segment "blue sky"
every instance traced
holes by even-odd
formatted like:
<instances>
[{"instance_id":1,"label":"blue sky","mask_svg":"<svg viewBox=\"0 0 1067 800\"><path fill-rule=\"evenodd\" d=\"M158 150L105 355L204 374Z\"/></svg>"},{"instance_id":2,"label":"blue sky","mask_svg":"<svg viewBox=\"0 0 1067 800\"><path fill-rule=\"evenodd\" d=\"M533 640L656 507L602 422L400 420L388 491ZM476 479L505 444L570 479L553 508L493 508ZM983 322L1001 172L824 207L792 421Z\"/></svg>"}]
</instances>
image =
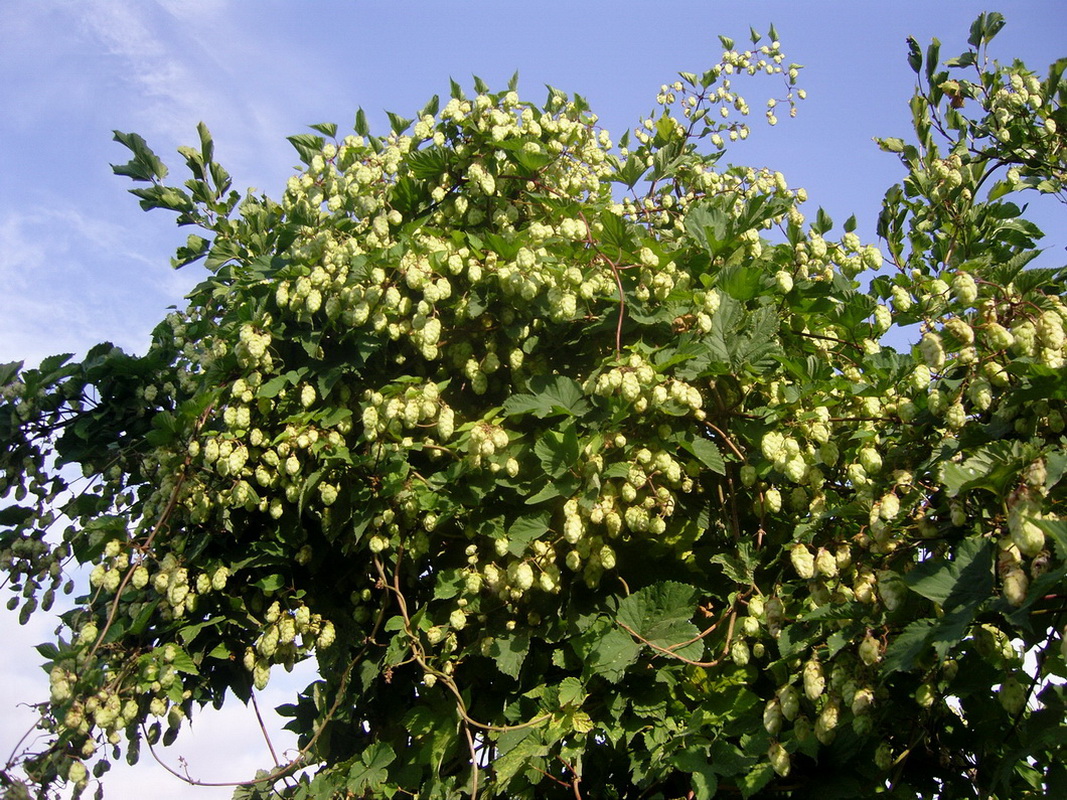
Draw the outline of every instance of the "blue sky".
<instances>
[{"instance_id":1,"label":"blue sky","mask_svg":"<svg viewBox=\"0 0 1067 800\"><path fill-rule=\"evenodd\" d=\"M763 32L774 22L788 59L805 65L799 84L809 92L796 117L769 129L758 117L766 97L780 93L780 84L765 79L741 88L754 110L753 135L728 153L731 162L776 168L809 193L809 215L821 204L839 224L855 212L862 237L871 240L882 194L902 176L898 161L874 147L872 136L907 136L913 75L905 63L905 37L941 38L943 57L962 51L971 19L990 5L962 0L900 0L891 3L815 0L605 2L590 0L392 2L168 0L134 2L7 0L0 7L0 282L8 298L0 315L0 361L37 360L55 352L80 352L105 339L142 352L151 328L200 279L195 267L173 273L167 259L186 236L166 213L143 214L108 165L126 161L126 151L110 139L112 129L140 132L181 178L176 146L195 143L197 121L205 121L216 138L216 153L242 191L250 187L278 197L297 158L285 138L316 122L335 121L344 131L361 105L380 130L386 109L410 116L433 94L447 95L450 76L468 87L473 74L500 88L518 70L520 95L540 102L546 84L584 95L615 139L653 108L657 88L681 70L699 72L717 61L719 32L745 41L750 25ZM23 733L30 717L12 711L16 702L45 697L48 685L30 646L46 638L53 624L43 619L24 629L2 611L0 628L9 644L0 654L0 759ZM1003 60L1020 57L1040 73L1064 52L1067 2L1003 0L992 6L1008 19L992 53ZM193 773L208 779L241 778L267 762L251 716L226 713L198 727L197 742L171 749L189 759ZM192 790L153 767L114 777L112 796L134 796L120 786L147 788L158 798L189 796ZM1036 218L1051 234L1053 264L1063 264L1062 206L1037 202ZM229 790L202 789L196 798L229 797ZM264 705L285 701L276 693Z\"/></svg>"}]
</instances>

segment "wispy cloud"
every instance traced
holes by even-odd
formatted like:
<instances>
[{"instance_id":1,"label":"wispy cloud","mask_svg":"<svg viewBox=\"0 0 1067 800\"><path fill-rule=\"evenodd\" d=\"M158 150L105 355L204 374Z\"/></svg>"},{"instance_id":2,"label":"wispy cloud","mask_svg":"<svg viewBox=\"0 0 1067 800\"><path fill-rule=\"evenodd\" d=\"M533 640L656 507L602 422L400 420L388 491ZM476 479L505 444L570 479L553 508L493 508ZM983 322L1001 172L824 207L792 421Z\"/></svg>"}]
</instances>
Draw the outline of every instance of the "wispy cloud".
<instances>
[{"instance_id":1,"label":"wispy cloud","mask_svg":"<svg viewBox=\"0 0 1067 800\"><path fill-rule=\"evenodd\" d=\"M166 135L170 138L179 139L189 134L188 121L215 104L217 92L203 82L193 64L212 58L208 52L180 52L176 50L177 39L180 29L162 37L159 32L162 14L157 4L114 2L110 0L94 0L79 5L80 12L79 21L94 46L116 63L106 70L111 76L123 76L131 95L138 100L137 114L151 128L150 133Z\"/></svg>"},{"instance_id":2,"label":"wispy cloud","mask_svg":"<svg viewBox=\"0 0 1067 800\"><path fill-rule=\"evenodd\" d=\"M275 68L261 40L237 23L228 4L211 0L184 2L129 3L112 0L93 0L80 6L80 24L93 45L114 62L107 73L122 76L139 132L169 151L179 144L192 144L197 122L206 121L220 143L231 145L220 152L243 188L241 168L250 169L252 181L268 181L291 164L281 132L285 105L292 97L285 91L306 84L294 76L288 86L256 79L256 73ZM299 74L302 61L295 52L286 54L287 69Z\"/></svg>"},{"instance_id":3,"label":"wispy cloud","mask_svg":"<svg viewBox=\"0 0 1067 800\"><path fill-rule=\"evenodd\" d=\"M169 305L178 303L196 279L195 273L176 273L168 267L167 256L158 243L148 249L133 228L90 213L76 205L57 205L36 207L0 216L0 284L6 287L10 299L0 320L0 361L24 360L30 365L55 352L82 352L100 340L108 340L134 351L144 351L148 334Z\"/></svg>"}]
</instances>

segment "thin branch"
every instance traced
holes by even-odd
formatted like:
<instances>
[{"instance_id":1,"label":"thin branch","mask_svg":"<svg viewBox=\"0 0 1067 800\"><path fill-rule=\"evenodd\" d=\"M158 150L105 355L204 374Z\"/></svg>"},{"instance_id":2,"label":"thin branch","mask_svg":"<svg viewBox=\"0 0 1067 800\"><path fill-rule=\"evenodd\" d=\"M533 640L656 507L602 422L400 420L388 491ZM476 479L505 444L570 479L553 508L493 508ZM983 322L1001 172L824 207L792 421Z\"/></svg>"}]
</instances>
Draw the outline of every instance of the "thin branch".
<instances>
[{"instance_id":1,"label":"thin branch","mask_svg":"<svg viewBox=\"0 0 1067 800\"><path fill-rule=\"evenodd\" d=\"M562 763L572 775L573 777L569 785L572 789L575 796L576 800L583 800L579 785L581 782L581 777L573 765L568 762L557 754L557 759Z\"/></svg>"},{"instance_id":2,"label":"thin branch","mask_svg":"<svg viewBox=\"0 0 1067 800\"><path fill-rule=\"evenodd\" d=\"M705 630L689 640L671 646L667 649L672 652L704 638L714 632L726 617L726 611L715 623Z\"/></svg>"},{"instance_id":3,"label":"thin branch","mask_svg":"<svg viewBox=\"0 0 1067 800\"><path fill-rule=\"evenodd\" d=\"M740 460L744 461L745 457L730 436L709 420L704 419L703 424L721 437L726 444Z\"/></svg>"},{"instance_id":4,"label":"thin branch","mask_svg":"<svg viewBox=\"0 0 1067 800\"><path fill-rule=\"evenodd\" d=\"M259 725L269 751L276 767L280 766L280 762L275 751L265 724L260 712L254 690L251 695L251 703Z\"/></svg>"},{"instance_id":5,"label":"thin branch","mask_svg":"<svg viewBox=\"0 0 1067 800\"><path fill-rule=\"evenodd\" d=\"M343 700L352 671L357 663L361 660L371 645L373 636L384 617L385 606L383 605L375 625L362 648L347 665L343 673L333 702L316 731L307 744L302 747L294 758L262 777L245 781L213 782L200 781L175 770L163 761L155 751L142 723L142 728L152 756L165 770L190 785L224 787L252 786L265 783L274 783L291 775L307 765L306 755L316 744L337 712Z\"/></svg>"},{"instance_id":6,"label":"thin branch","mask_svg":"<svg viewBox=\"0 0 1067 800\"><path fill-rule=\"evenodd\" d=\"M556 777L544 770L531 763L528 766L539 772L545 777L565 788L571 787L571 784Z\"/></svg>"},{"instance_id":7,"label":"thin branch","mask_svg":"<svg viewBox=\"0 0 1067 800\"><path fill-rule=\"evenodd\" d=\"M469 725L464 725L463 729L471 755L471 800L477 800L478 792L478 777L479 769L477 759L477 751Z\"/></svg>"},{"instance_id":8,"label":"thin branch","mask_svg":"<svg viewBox=\"0 0 1067 800\"><path fill-rule=\"evenodd\" d=\"M304 766L302 755L293 760L286 765L273 771L268 775L248 781L232 782L211 782L198 780L173 768L161 759L147 735L147 731L142 726L142 730L151 755L162 768L175 777L190 785L205 787L232 787L251 786L268 782L272 783L291 774Z\"/></svg>"},{"instance_id":9,"label":"thin branch","mask_svg":"<svg viewBox=\"0 0 1067 800\"><path fill-rule=\"evenodd\" d=\"M11 768L15 766L16 762L16 754L22 745L38 727L38 723L34 723L19 739L14 746L9 756L6 764L6 768Z\"/></svg>"},{"instance_id":10,"label":"thin branch","mask_svg":"<svg viewBox=\"0 0 1067 800\"><path fill-rule=\"evenodd\" d=\"M650 642L624 623L620 621L616 620L616 624L622 628L633 637L642 643L655 650L663 654L671 657L690 665L702 667L712 667L716 666L721 662L722 658L716 659L709 662L700 662L683 657L669 649Z\"/></svg>"}]
</instances>

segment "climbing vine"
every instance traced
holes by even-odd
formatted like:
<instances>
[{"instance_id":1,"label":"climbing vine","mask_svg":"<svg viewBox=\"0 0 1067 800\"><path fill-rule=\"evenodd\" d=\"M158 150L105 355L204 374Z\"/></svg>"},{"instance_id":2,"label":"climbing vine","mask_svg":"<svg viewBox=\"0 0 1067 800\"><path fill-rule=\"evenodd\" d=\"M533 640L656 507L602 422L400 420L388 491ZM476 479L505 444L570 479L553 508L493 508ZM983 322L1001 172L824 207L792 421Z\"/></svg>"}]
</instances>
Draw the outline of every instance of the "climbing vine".
<instances>
[{"instance_id":1,"label":"climbing vine","mask_svg":"<svg viewBox=\"0 0 1067 800\"><path fill-rule=\"evenodd\" d=\"M1028 797L1064 792L1064 555L1064 270L1032 267L1041 233L1012 199L1028 191L1064 196L1064 61L1042 79L1020 63L990 62L986 49L1004 20L990 13L972 25L969 51L942 64L938 47L910 43L915 139L879 139L908 172L885 196L877 246L834 224L778 171L724 165L725 148L748 136L751 110L738 85L761 79L776 87L762 114L773 125L805 96L772 31L743 50L724 37L721 63L661 87L655 110L616 143L582 99L551 89L542 106L476 82L373 135L361 111L351 134L325 123L290 139L304 164L278 199L235 192L203 125L196 148L180 148L190 177L179 184L139 135L115 133L132 160L117 167L145 208L171 210L192 233L173 259L177 268L203 261L204 281L157 328L143 357L103 343L86 354L0 367L0 546L12 608L48 611L76 564L92 570L55 643L43 647L52 693L39 707L45 747L16 755L0 774L8 793L105 786L110 762L165 752L199 707L253 699L277 671L313 657L319 677L282 710L300 739L296 757L256 776L235 776L237 798L771 796Z\"/></svg>"}]
</instances>

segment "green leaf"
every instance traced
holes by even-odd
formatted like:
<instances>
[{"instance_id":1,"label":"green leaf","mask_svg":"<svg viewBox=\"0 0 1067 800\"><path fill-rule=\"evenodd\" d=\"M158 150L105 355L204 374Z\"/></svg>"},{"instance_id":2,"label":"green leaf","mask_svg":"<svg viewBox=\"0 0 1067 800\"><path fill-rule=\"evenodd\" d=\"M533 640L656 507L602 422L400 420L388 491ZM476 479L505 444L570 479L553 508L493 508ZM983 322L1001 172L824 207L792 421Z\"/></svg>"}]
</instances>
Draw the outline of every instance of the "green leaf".
<instances>
[{"instance_id":1,"label":"green leaf","mask_svg":"<svg viewBox=\"0 0 1067 800\"><path fill-rule=\"evenodd\" d=\"M821 207L817 210L816 219L812 226L812 230L816 231L817 233L824 234L831 230L833 226L833 220L825 210Z\"/></svg>"},{"instance_id":2,"label":"green leaf","mask_svg":"<svg viewBox=\"0 0 1067 800\"><path fill-rule=\"evenodd\" d=\"M959 56L946 59L945 66L953 68L963 68L973 66L977 61L977 54L973 51L968 51L963 53Z\"/></svg>"},{"instance_id":3,"label":"green leaf","mask_svg":"<svg viewBox=\"0 0 1067 800\"><path fill-rule=\"evenodd\" d=\"M764 270L756 267L740 265L736 265L725 268L721 271L718 278L717 286L729 296L742 303L750 301L758 295L763 284L765 275Z\"/></svg>"},{"instance_id":4,"label":"green leaf","mask_svg":"<svg viewBox=\"0 0 1067 800\"><path fill-rule=\"evenodd\" d=\"M718 474L725 474L725 464L718 446L706 438L699 436L694 436L684 442L684 447L709 469Z\"/></svg>"},{"instance_id":5,"label":"green leaf","mask_svg":"<svg viewBox=\"0 0 1067 800\"><path fill-rule=\"evenodd\" d=\"M749 767L759 759L753 755L746 755L745 751L731 743L722 739L717 739L712 744L710 750L710 759L716 774L727 776L736 775ZM744 673L739 670L732 676L724 675L723 687L740 686L747 682Z\"/></svg>"},{"instance_id":6,"label":"green leaf","mask_svg":"<svg viewBox=\"0 0 1067 800\"><path fill-rule=\"evenodd\" d=\"M530 393L512 395L504 404L503 413L508 416L530 413L539 418L544 418L558 415L581 416L588 412L591 407L578 382L571 378L558 375L553 376L539 375L532 378L529 382Z\"/></svg>"},{"instance_id":7,"label":"green leaf","mask_svg":"<svg viewBox=\"0 0 1067 800\"><path fill-rule=\"evenodd\" d=\"M717 553L711 557L710 563L720 565L729 579L742 586L752 586L755 579L755 570L757 563L753 557L751 545L747 542L740 542L737 546L737 554L727 553Z\"/></svg>"},{"instance_id":8,"label":"green leaf","mask_svg":"<svg viewBox=\"0 0 1067 800\"><path fill-rule=\"evenodd\" d=\"M1067 560L1067 520L1060 518L1055 519L1036 519L1032 521L1038 525L1053 542L1056 548L1056 552L1061 559Z\"/></svg>"},{"instance_id":9,"label":"green leaf","mask_svg":"<svg viewBox=\"0 0 1067 800\"><path fill-rule=\"evenodd\" d=\"M164 179L168 173L167 167L163 163L149 147L144 139L136 133L125 133L115 130L113 134L113 139L128 148L133 154L131 161L121 166L112 165L114 174L126 176L136 181L152 181Z\"/></svg>"},{"instance_id":10,"label":"green leaf","mask_svg":"<svg viewBox=\"0 0 1067 800\"><path fill-rule=\"evenodd\" d=\"M391 112L386 112L388 119L389 119L392 132L398 135L402 134L409 128L413 121L414 120L405 118Z\"/></svg>"},{"instance_id":11,"label":"green leaf","mask_svg":"<svg viewBox=\"0 0 1067 800\"><path fill-rule=\"evenodd\" d=\"M579 444L576 429L572 424L568 424L561 430L549 430L535 443L534 450L541 462L543 468L549 477L558 478L564 475L571 467L575 465L579 456Z\"/></svg>"},{"instance_id":12,"label":"green leaf","mask_svg":"<svg viewBox=\"0 0 1067 800\"><path fill-rule=\"evenodd\" d=\"M675 755L672 760L673 765L680 770L691 774L693 792L698 800L709 800L715 796L718 786L718 779L706 746L693 744Z\"/></svg>"},{"instance_id":13,"label":"green leaf","mask_svg":"<svg viewBox=\"0 0 1067 800\"><path fill-rule=\"evenodd\" d=\"M768 785L774 776L774 770L769 763L764 762L757 765L738 781L742 797L746 799L755 795L766 786Z\"/></svg>"},{"instance_id":14,"label":"green leaf","mask_svg":"<svg viewBox=\"0 0 1067 800\"><path fill-rule=\"evenodd\" d=\"M184 649L179 648L176 655L171 664L175 670L192 675L199 675L198 669L191 657Z\"/></svg>"},{"instance_id":15,"label":"green leaf","mask_svg":"<svg viewBox=\"0 0 1067 800\"><path fill-rule=\"evenodd\" d=\"M699 635L697 627L690 621L695 613L699 591L692 586L672 581L664 581L643 588L620 601L617 619L648 643L696 661L703 655L704 645L702 640L691 641Z\"/></svg>"},{"instance_id":16,"label":"green leaf","mask_svg":"<svg viewBox=\"0 0 1067 800\"><path fill-rule=\"evenodd\" d=\"M35 650L45 659L50 662L55 660L60 653L59 649L53 642L46 642L35 646Z\"/></svg>"},{"instance_id":17,"label":"green leaf","mask_svg":"<svg viewBox=\"0 0 1067 800\"><path fill-rule=\"evenodd\" d=\"M835 602L820 606L798 617L798 621L807 622L826 620L855 620L863 616L864 610L863 605L857 602L851 602L839 603Z\"/></svg>"},{"instance_id":18,"label":"green leaf","mask_svg":"<svg viewBox=\"0 0 1067 800\"><path fill-rule=\"evenodd\" d=\"M35 517L36 511L32 508L14 505L11 505L0 508L0 526L11 527L19 527Z\"/></svg>"},{"instance_id":19,"label":"green leaf","mask_svg":"<svg viewBox=\"0 0 1067 800\"><path fill-rule=\"evenodd\" d=\"M502 785L507 785L515 775L549 753L549 747L544 743L541 732L535 728L524 728L519 730L506 732L499 737L497 744L498 756L492 765L496 780Z\"/></svg>"},{"instance_id":20,"label":"green leaf","mask_svg":"<svg viewBox=\"0 0 1067 800\"><path fill-rule=\"evenodd\" d=\"M143 210L161 209L179 212L191 212L194 208L194 204L190 196L181 189L159 185L150 188L130 190L130 193L141 199L140 205Z\"/></svg>"},{"instance_id":21,"label":"green leaf","mask_svg":"<svg viewBox=\"0 0 1067 800\"><path fill-rule=\"evenodd\" d=\"M184 645L188 645L198 636L200 632L206 628L217 626L217 625L226 618L220 616L217 616L189 625L184 626L179 630L178 635Z\"/></svg>"},{"instance_id":22,"label":"green leaf","mask_svg":"<svg viewBox=\"0 0 1067 800\"><path fill-rule=\"evenodd\" d=\"M571 706L579 708L587 696L582 683L579 679L572 676L569 676L560 683L558 696L560 705L563 707Z\"/></svg>"},{"instance_id":23,"label":"green leaf","mask_svg":"<svg viewBox=\"0 0 1067 800\"><path fill-rule=\"evenodd\" d=\"M946 609L978 603L990 597L993 586L993 567L994 545L990 539L971 537L963 541L957 548L952 559L945 558L933 559L918 564L904 576L905 583L915 592L937 603Z\"/></svg>"},{"instance_id":24,"label":"green leaf","mask_svg":"<svg viewBox=\"0 0 1067 800\"><path fill-rule=\"evenodd\" d=\"M336 123L321 123L317 124L313 124L309 126L311 129L323 134L325 137L335 138L337 133L337 127Z\"/></svg>"},{"instance_id":25,"label":"green leaf","mask_svg":"<svg viewBox=\"0 0 1067 800\"><path fill-rule=\"evenodd\" d=\"M517 679L522 666L529 652L530 636L526 633L512 633L505 637L498 637L494 639L489 649L489 654L494 660L500 672L513 678Z\"/></svg>"},{"instance_id":26,"label":"green leaf","mask_svg":"<svg viewBox=\"0 0 1067 800\"><path fill-rule=\"evenodd\" d=\"M570 497L581 485L581 480L573 474L567 473L553 480L546 482L540 490L526 499L526 505L534 505L558 497Z\"/></svg>"},{"instance_id":27,"label":"green leaf","mask_svg":"<svg viewBox=\"0 0 1067 800\"><path fill-rule=\"evenodd\" d=\"M412 175L417 178L424 180L438 178L447 171L449 164L449 152L446 148L430 146L408 154L405 162Z\"/></svg>"},{"instance_id":28,"label":"green leaf","mask_svg":"<svg viewBox=\"0 0 1067 800\"><path fill-rule=\"evenodd\" d=\"M732 248L736 246L736 242L732 241L731 233L733 225L730 215L718 207L709 203L700 203L691 207L685 218L685 225L687 233L699 243L706 247L710 255L714 257L722 254L728 247Z\"/></svg>"},{"instance_id":29,"label":"green leaf","mask_svg":"<svg viewBox=\"0 0 1067 800\"><path fill-rule=\"evenodd\" d=\"M781 630L777 642L779 652L783 658L787 658L800 652L808 646L817 636L817 629L799 621L793 624L784 626Z\"/></svg>"},{"instance_id":30,"label":"green leaf","mask_svg":"<svg viewBox=\"0 0 1067 800\"><path fill-rule=\"evenodd\" d=\"M303 377L307 372L307 367L302 368L286 372L271 379L260 386L256 393L258 397L269 399L276 397L284 388L296 385Z\"/></svg>"},{"instance_id":31,"label":"green leaf","mask_svg":"<svg viewBox=\"0 0 1067 800\"><path fill-rule=\"evenodd\" d=\"M885 674L912 669L928 647L933 646L942 658L965 637L980 606L991 597L993 586L993 567L995 546L992 541L975 537L966 540L957 548L954 559L936 559L919 564L904 577L905 583L915 592L939 604L945 611L937 619L919 619L912 622L891 643L886 651L883 668Z\"/></svg>"},{"instance_id":32,"label":"green leaf","mask_svg":"<svg viewBox=\"0 0 1067 800\"><path fill-rule=\"evenodd\" d=\"M926 76L928 81L932 81L935 71L939 64L940 41L936 38L932 38L927 50L926 59Z\"/></svg>"},{"instance_id":33,"label":"green leaf","mask_svg":"<svg viewBox=\"0 0 1067 800\"><path fill-rule=\"evenodd\" d=\"M283 575L277 573L273 573L264 576L251 584L267 592L273 592L278 590L286 583Z\"/></svg>"},{"instance_id":34,"label":"green leaf","mask_svg":"<svg viewBox=\"0 0 1067 800\"><path fill-rule=\"evenodd\" d=\"M196 234L190 234L187 239L186 245L178 248L176 252L176 256L171 260L171 266L176 269L180 268L196 261L205 256L209 252L212 242Z\"/></svg>"},{"instance_id":35,"label":"green leaf","mask_svg":"<svg viewBox=\"0 0 1067 800\"><path fill-rule=\"evenodd\" d=\"M463 589L466 580L465 571L458 569L449 569L441 572L437 575L434 587L434 599L441 600L445 600L453 598L460 594Z\"/></svg>"},{"instance_id":36,"label":"green leaf","mask_svg":"<svg viewBox=\"0 0 1067 800\"><path fill-rule=\"evenodd\" d=\"M906 40L908 51L907 61L912 70L919 75L922 65L922 55L920 47L917 41L913 37L909 36Z\"/></svg>"},{"instance_id":37,"label":"green leaf","mask_svg":"<svg viewBox=\"0 0 1067 800\"><path fill-rule=\"evenodd\" d=\"M509 542L509 550L515 557L523 557L529 544L543 535L548 531L552 512L544 511L534 514L526 515L519 518L508 528L507 535Z\"/></svg>"},{"instance_id":38,"label":"green leaf","mask_svg":"<svg viewBox=\"0 0 1067 800\"><path fill-rule=\"evenodd\" d=\"M635 155L630 155L616 170L612 176L612 181L625 184L627 187L632 188L639 182L648 169L646 162L641 158ZM612 216L618 219L614 213Z\"/></svg>"},{"instance_id":39,"label":"green leaf","mask_svg":"<svg viewBox=\"0 0 1067 800\"><path fill-rule=\"evenodd\" d=\"M613 256L621 258L623 254L632 253L636 248L636 235L632 225L617 215L610 212L604 212L599 216L599 221L603 228L602 240L609 253Z\"/></svg>"},{"instance_id":40,"label":"green leaf","mask_svg":"<svg viewBox=\"0 0 1067 800\"><path fill-rule=\"evenodd\" d=\"M980 13L971 26L967 43L976 48L989 43L1003 27L1005 23L1004 16L997 12Z\"/></svg>"},{"instance_id":41,"label":"green leaf","mask_svg":"<svg viewBox=\"0 0 1067 800\"><path fill-rule=\"evenodd\" d=\"M715 796L718 789L718 779L714 772L709 768L698 770L694 770L691 774L692 786L697 800L709 800Z\"/></svg>"},{"instance_id":42,"label":"green leaf","mask_svg":"<svg viewBox=\"0 0 1067 800\"><path fill-rule=\"evenodd\" d=\"M637 660L642 648L628 633L613 627L605 620L601 627L606 629L600 636L596 636L587 654L583 659L583 666L587 674L599 676L612 683L616 683L622 679L627 668ZM596 627L581 638L588 639L595 636Z\"/></svg>"},{"instance_id":43,"label":"green leaf","mask_svg":"<svg viewBox=\"0 0 1067 800\"><path fill-rule=\"evenodd\" d=\"M310 134L298 134L287 137L287 139L297 151L303 163L310 166L313 158L317 155L321 155L325 142L323 137Z\"/></svg>"},{"instance_id":44,"label":"green leaf","mask_svg":"<svg viewBox=\"0 0 1067 800\"><path fill-rule=\"evenodd\" d=\"M927 645L937 627L936 621L929 619L920 619L909 623L906 627L888 646L884 655L883 668L885 674L911 669L918 659L925 651Z\"/></svg>"},{"instance_id":45,"label":"green leaf","mask_svg":"<svg viewBox=\"0 0 1067 800\"><path fill-rule=\"evenodd\" d=\"M24 361L13 361L15 362L0 363L0 385L4 385L13 381L24 365ZM72 354L68 354L69 358Z\"/></svg>"},{"instance_id":46,"label":"green leaf","mask_svg":"<svg viewBox=\"0 0 1067 800\"><path fill-rule=\"evenodd\" d=\"M540 146L540 142L534 137L525 137L518 139L508 139L504 141L498 142L499 149L507 154L509 162L518 168L517 172L524 177L533 178L537 172L558 158L556 154L539 149L535 151L526 149L526 144L531 143Z\"/></svg>"},{"instance_id":47,"label":"green leaf","mask_svg":"<svg viewBox=\"0 0 1067 800\"><path fill-rule=\"evenodd\" d=\"M1019 441L997 441L976 449L973 454L962 462L945 462L942 468L942 482L950 498L974 489L984 489L1002 498L1018 478L1019 470L1029 462L1031 456Z\"/></svg>"},{"instance_id":48,"label":"green leaf","mask_svg":"<svg viewBox=\"0 0 1067 800\"><path fill-rule=\"evenodd\" d=\"M388 777L387 768L396 758L395 753L389 745L383 742L375 742L362 753L359 761L353 764L349 770L347 788L358 796L364 795L368 790L376 792Z\"/></svg>"},{"instance_id":49,"label":"green leaf","mask_svg":"<svg viewBox=\"0 0 1067 800\"><path fill-rule=\"evenodd\" d=\"M357 109L353 129L359 135L365 137L369 136L370 130L365 111L361 107Z\"/></svg>"}]
</instances>

